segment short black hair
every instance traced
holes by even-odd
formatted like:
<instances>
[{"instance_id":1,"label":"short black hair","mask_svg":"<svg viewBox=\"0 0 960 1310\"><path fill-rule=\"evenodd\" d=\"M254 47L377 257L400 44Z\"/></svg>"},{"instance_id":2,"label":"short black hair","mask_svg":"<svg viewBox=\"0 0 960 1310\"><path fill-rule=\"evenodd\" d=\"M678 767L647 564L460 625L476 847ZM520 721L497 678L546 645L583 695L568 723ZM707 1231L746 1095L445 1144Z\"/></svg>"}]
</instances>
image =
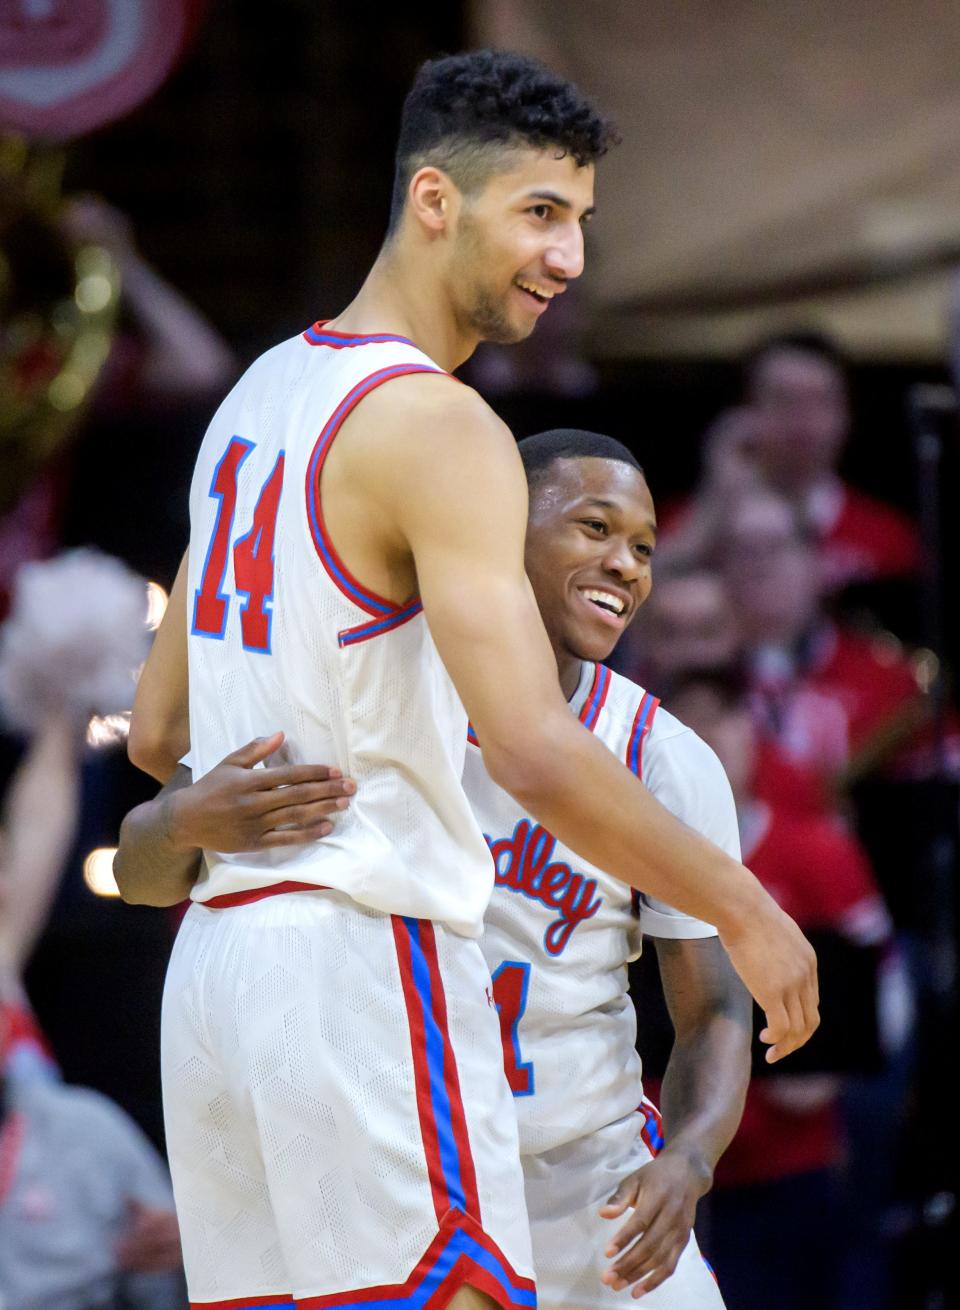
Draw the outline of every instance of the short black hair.
<instances>
[{"instance_id":1,"label":"short black hair","mask_svg":"<svg viewBox=\"0 0 960 1310\"><path fill-rule=\"evenodd\" d=\"M561 459L595 458L618 461L629 465L645 476L642 466L627 447L612 437L589 431L574 429L553 429L534 434L519 441L518 446L529 486L531 490L541 482L554 462Z\"/></svg>"},{"instance_id":2,"label":"short black hair","mask_svg":"<svg viewBox=\"0 0 960 1310\"><path fill-rule=\"evenodd\" d=\"M826 334L815 329L797 328L765 337L755 343L744 359L743 366L743 380L747 390L751 386L760 367L770 356L784 352L795 352L811 356L831 366L846 380L848 366L846 358L836 341Z\"/></svg>"},{"instance_id":3,"label":"short black hair","mask_svg":"<svg viewBox=\"0 0 960 1310\"><path fill-rule=\"evenodd\" d=\"M619 139L615 128L574 85L534 59L516 52L487 49L438 58L422 64L402 108L389 227L394 232L403 210L409 181L418 168L430 163L445 170L465 192L475 188L493 172L492 155L520 145L538 149L555 148L563 155L571 155L581 167L598 159Z\"/></svg>"}]
</instances>

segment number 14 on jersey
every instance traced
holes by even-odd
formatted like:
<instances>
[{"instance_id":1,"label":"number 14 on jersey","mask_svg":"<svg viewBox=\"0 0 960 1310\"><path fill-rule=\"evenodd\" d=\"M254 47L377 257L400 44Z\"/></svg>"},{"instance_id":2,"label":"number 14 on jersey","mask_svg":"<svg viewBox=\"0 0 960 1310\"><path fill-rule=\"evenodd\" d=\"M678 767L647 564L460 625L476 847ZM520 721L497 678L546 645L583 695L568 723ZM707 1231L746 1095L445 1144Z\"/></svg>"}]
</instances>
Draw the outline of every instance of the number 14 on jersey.
<instances>
[{"instance_id":1,"label":"number 14 on jersey","mask_svg":"<svg viewBox=\"0 0 960 1310\"><path fill-rule=\"evenodd\" d=\"M244 649L255 652L271 653L271 606L274 588L274 539L284 471L284 455L281 451L257 498L249 530L233 542L234 590L243 600L240 610L241 639ZM194 595L191 633L221 641L225 635L233 597L223 589L238 500L238 477L241 466L254 448L254 443L234 435L215 468L209 495L218 502L215 521L207 548L200 584Z\"/></svg>"}]
</instances>

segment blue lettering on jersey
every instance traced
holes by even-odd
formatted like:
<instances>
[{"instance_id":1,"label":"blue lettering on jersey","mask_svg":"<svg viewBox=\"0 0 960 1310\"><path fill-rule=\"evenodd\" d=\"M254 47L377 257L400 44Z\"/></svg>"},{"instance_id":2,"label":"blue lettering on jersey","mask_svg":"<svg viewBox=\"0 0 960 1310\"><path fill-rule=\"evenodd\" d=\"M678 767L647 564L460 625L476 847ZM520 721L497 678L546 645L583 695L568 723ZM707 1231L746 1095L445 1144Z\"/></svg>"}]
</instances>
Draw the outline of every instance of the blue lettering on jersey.
<instances>
[{"instance_id":1,"label":"blue lettering on jersey","mask_svg":"<svg viewBox=\"0 0 960 1310\"><path fill-rule=\"evenodd\" d=\"M524 895L539 902L559 916L558 921L549 925L544 934L544 948L553 956L561 954L579 923L594 916L604 901L596 895L597 881L574 872L566 862L550 862L557 842L555 837L541 826L522 818L509 838L493 839L484 833L494 861L496 885Z\"/></svg>"}]
</instances>

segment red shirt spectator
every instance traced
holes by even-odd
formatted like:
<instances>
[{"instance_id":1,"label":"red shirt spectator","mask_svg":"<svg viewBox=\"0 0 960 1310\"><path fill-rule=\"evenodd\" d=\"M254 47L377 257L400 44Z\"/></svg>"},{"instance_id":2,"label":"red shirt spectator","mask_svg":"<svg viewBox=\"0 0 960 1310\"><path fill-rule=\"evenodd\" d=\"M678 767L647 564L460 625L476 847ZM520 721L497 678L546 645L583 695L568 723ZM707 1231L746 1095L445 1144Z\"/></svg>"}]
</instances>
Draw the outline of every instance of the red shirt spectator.
<instances>
[{"instance_id":1,"label":"red shirt spectator","mask_svg":"<svg viewBox=\"0 0 960 1310\"><path fill-rule=\"evenodd\" d=\"M846 716L850 754L854 757L863 752L888 752L906 738L914 737L916 728L925 721L928 711L913 668L894 638L866 635L831 624L823 624L813 639L805 679L813 688L839 702Z\"/></svg>"},{"instance_id":2,"label":"red shirt spectator","mask_svg":"<svg viewBox=\"0 0 960 1310\"><path fill-rule=\"evenodd\" d=\"M771 739L759 739L756 748L756 759L752 781L752 789L756 797L781 813L796 818L827 817L835 807L833 798L821 775L801 763L790 759Z\"/></svg>"},{"instance_id":3,"label":"red shirt spectator","mask_svg":"<svg viewBox=\"0 0 960 1310\"><path fill-rule=\"evenodd\" d=\"M825 591L836 591L851 583L908 575L916 571L919 564L919 540L915 527L903 513L835 479L826 481L815 488L808 497L808 514L817 534L821 576Z\"/></svg>"},{"instance_id":4,"label":"red shirt spectator","mask_svg":"<svg viewBox=\"0 0 960 1310\"><path fill-rule=\"evenodd\" d=\"M856 840L832 822L791 817L760 803L745 810L743 859L786 912L804 929L828 928L865 942L882 940L888 933L887 915L866 858ZM828 1167L838 1164L842 1146L833 1079L786 1074L752 1081L740 1129L715 1171L717 1187L766 1181Z\"/></svg>"},{"instance_id":5,"label":"red shirt spectator","mask_svg":"<svg viewBox=\"0 0 960 1310\"><path fill-rule=\"evenodd\" d=\"M703 474L694 498L661 514L661 545L672 545L679 555L707 562L722 544L725 509L738 497L763 489L783 496L813 534L821 586L828 593L850 584L907 575L915 571L919 561L919 535L904 513L844 484L836 473L851 427L851 405L844 361L833 342L812 332L791 332L761 342L745 362L743 403L719 416L704 438Z\"/></svg>"}]
</instances>

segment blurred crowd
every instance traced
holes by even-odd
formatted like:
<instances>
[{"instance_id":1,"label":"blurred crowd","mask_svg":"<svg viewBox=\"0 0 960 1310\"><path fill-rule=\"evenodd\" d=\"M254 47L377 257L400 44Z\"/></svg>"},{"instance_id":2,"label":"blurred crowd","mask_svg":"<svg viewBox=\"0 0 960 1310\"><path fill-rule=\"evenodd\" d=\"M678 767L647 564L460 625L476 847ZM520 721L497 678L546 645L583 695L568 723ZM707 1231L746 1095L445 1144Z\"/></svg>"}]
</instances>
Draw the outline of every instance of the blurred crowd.
<instances>
[{"instance_id":1,"label":"blurred crowd","mask_svg":"<svg viewBox=\"0 0 960 1310\"><path fill-rule=\"evenodd\" d=\"M717 418L703 437L701 479L687 499L661 507L653 594L615 657L620 669L652 691L716 750L738 802L744 860L816 942L821 962L824 1026L811 1048L774 1073L758 1066L740 1131L723 1161L699 1222L730 1310L764 1307L880 1310L895 1305L897 1239L912 1230L911 1199L929 1185L913 1176L925 1070L917 1035L932 984L922 965L930 930L926 844L954 840L955 805L917 841L904 842L904 807L955 780L960 754L956 720L935 695L939 668L932 652L909 648L888 621L917 590L922 551L915 526L904 514L845 483L838 471L853 418L844 362L831 342L807 331L766 340L744 361L742 402ZM125 1001L118 993L102 999L101 1041L84 1067L69 1030L47 1031L26 979L53 906L83 934L80 900L64 891L91 814L114 775L91 766L90 719L113 723L112 751L122 755L122 721L146 638L144 584L116 561L82 551L35 563L56 551L57 468L30 483L0 517L0 592L12 607L0 635L0 704L5 717L0 886L0 1305L5 1310L183 1306L176 1221L162 1157L133 1117L101 1092L71 1087L60 1071L132 1060L131 1030L110 1022ZM138 414L185 392L206 404L230 383L235 361L213 329L141 259L123 217L89 200L64 218L66 239L107 245L122 268L126 312L87 422L115 410ZM636 974L641 1049L655 1080L655 976ZM157 1140L159 1087L146 1073L129 1109ZM111 926L118 959L141 919L119 905ZM598 384L593 371L571 371L561 358L564 394L583 394ZM154 1004L134 975L127 980L133 1021ZM502 376L490 354L487 381L492 390L524 381ZM160 928L161 957L175 926L154 916ZM78 986L76 973L58 980L61 992ZM146 974L135 944L133 974Z\"/></svg>"},{"instance_id":2,"label":"blurred crowd","mask_svg":"<svg viewBox=\"0 0 960 1310\"><path fill-rule=\"evenodd\" d=\"M219 333L142 258L125 215L98 199L85 197L64 203L51 230L29 229L31 250L51 241L70 255L93 248L108 255L122 286L117 328L76 432L36 467L25 458L23 482L6 485L0 505L0 818L0 1308L11 1310L185 1310L187 1299L171 1186L163 1158L156 1054L160 979L176 923L158 918L149 924L115 900L109 856L131 789L124 745L137 671L146 657L161 589L99 549L61 550L70 500L83 499L85 474L75 446L96 448L97 435L119 428L135 443L153 415L163 424L187 401L207 409L232 380L235 359ZM56 351L42 329L22 349L10 320L2 324L2 346L20 393L22 419L35 389L56 365ZM0 436L11 450L17 433L7 412ZM17 289L28 302L36 288Z\"/></svg>"},{"instance_id":3,"label":"blurred crowd","mask_svg":"<svg viewBox=\"0 0 960 1310\"><path fill-rule=\"evenodd\" d=\"M765 340L744 362L742 402L717 418L703 439L701 480L690 497L661 511L653 593L617 658L622 670L661 696L670 709L715 748L736 796L744 860L816 944L820 959L823 1025L810 1047L776 1074L756 1069L741 1128L718 1169L702 1240L718 1270L729 1310L758 1306L881 1307L899 1305L894 1240L910 1223L903 1201L918 1146L916 1017L927 1001L923 970L913 965L939 928L918 912L892 913L924 899L926 844L955 843L956 801L939 830L929 826L904 862L902 841L887 844L890 823L903 827L919 790L951 787L957 769L957 721L929 695L939 666L931 651L911 650L879 620L895 587L917 593L921 552L916 526L901 512L846 484L838 471L853 419L844 363L832 342L808 331ZM655 984L645 972L637 979L642 1052L644 1026Z\"/></svg>"}]
</instances>

